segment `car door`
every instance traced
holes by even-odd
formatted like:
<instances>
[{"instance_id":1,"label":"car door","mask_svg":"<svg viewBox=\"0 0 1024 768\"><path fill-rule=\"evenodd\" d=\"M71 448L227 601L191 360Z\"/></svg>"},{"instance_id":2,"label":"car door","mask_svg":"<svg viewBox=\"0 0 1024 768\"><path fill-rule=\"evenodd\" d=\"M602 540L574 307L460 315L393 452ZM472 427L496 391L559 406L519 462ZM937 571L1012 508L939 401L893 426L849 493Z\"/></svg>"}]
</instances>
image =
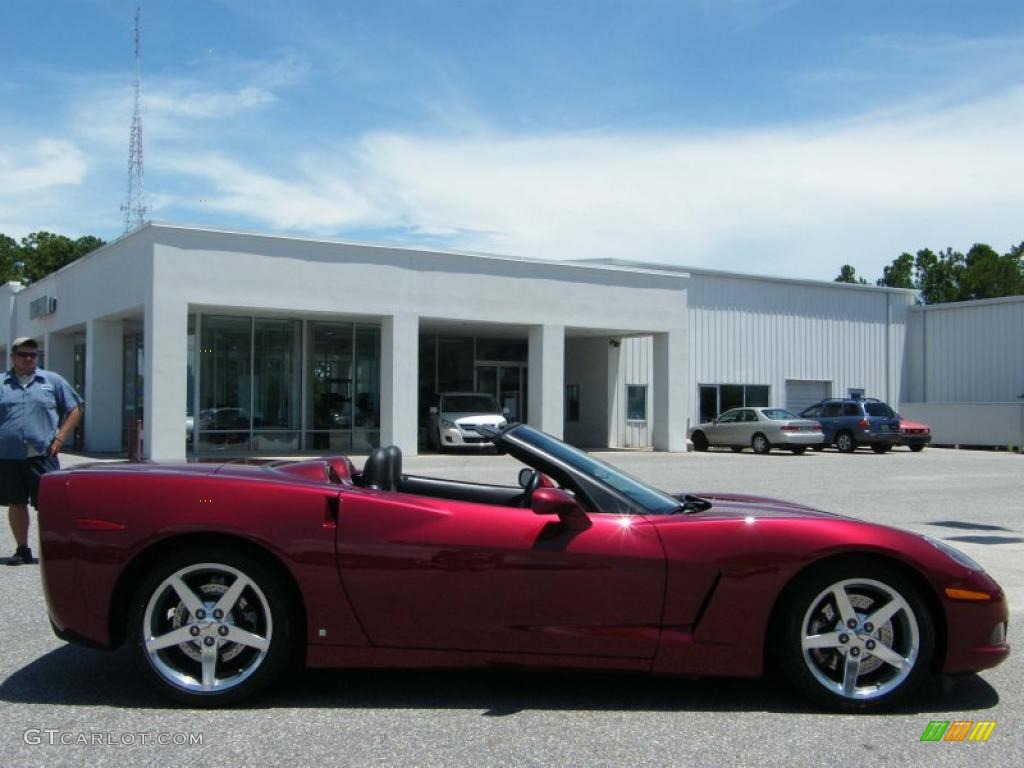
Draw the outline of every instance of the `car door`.
<instances>
[{"instance_id":1,"label":"car door","mask_svg":"<svg viewBox=\"0 0 1024 768\"><path fill-rule=\"evenodd\" d=\"M835 435L839 423L842 417L842 410L843 404L840 402L830 402L823 404L821 416L816 418L822 425L826 444L834 442Z\"/></svg>"},{"instance_id":2,"label":"car door","mask_svg":"<svg viewBox=\"0 0 1024 768\"><path fill-rule=\"evenodd\" d=\"M455 501L390 492L355 489L341 496L336 542L339 570L347 592L362 625L373 644L379 647L616 657L646 659L654 656L659 635L665 576L665 556L655 528L642 516L591 514L587 530L568 530L556 517L538 516L530 509Z\"/></svg>"},{"instance_id":3,"label":"car door","mask_svg":"<svg viewBox=\"0 0 1024 768\"><path fill-rule=\"evenodd\" d=\"M759 427L756 413L751 409L744 409L740 411L737 423L736 438L737 442L733 444L747 446L751 445L752 439L755 432L757 432Z\"/></svg>"},{"instance_id":4,"label":"car door","mask_svg":"<svg viewBox=\"0 0 1024 768\"><path fill-rule=\"evenodd\" d=\"M722 414L716 419L713 427L708 434L709 444L717 446L721 446L736 445L738 424L740 409L732 409Z\"/></svg>"}]
</instances>

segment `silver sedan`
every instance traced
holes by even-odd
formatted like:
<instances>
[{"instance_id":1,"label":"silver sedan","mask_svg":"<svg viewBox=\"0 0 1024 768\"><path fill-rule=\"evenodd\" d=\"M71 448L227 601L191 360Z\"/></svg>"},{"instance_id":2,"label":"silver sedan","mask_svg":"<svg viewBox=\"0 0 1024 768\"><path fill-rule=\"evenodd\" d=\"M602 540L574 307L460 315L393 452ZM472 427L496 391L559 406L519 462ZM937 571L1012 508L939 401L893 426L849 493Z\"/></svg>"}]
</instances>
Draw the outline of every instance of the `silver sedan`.
<instances>
[{"instance_id":1,"label":"silver sedan","mask_svg":"<svg viewBox=\"0 0 1024 768\"><path fill-rule=\"evenodd\" d=\"M808 446L823 445L824 435L820 424L814 420L803 419L784 409L759 407L734 408L725 412L712 421L701 424L691 429L690 436L695 450L704 451L713 446L727 446L738 452L750 446L755 453L766 454L775 446L800 454L804 453Z\"/></svg>"}]
</instances>

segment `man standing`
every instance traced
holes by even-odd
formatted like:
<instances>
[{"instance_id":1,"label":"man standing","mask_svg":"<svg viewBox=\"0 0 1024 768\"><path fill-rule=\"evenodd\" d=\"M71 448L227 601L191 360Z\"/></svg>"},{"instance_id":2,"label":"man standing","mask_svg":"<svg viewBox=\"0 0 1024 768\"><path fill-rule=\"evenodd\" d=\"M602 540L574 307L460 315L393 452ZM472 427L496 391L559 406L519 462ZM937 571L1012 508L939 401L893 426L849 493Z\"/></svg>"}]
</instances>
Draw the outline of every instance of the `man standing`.
<instances>
[{"instance_id":1,"label":"man standing","mask_svg":"<svg viewBox=\"0 0 1024 768\"><path fill-rule=\"evenodd\" d=\"M28 503L37 506L40 477L47 472L59 469L58 453L65 442L73 433L81 417L81 398L63 377L52 372L37 369L38 343L30 337L20 337L11 344L12 368L3 375L0 381L0 504L9 505L9 521L17 548L7 565L30 564L36 562L28 545L29 520Z\"/></svg>"}]
</instances>

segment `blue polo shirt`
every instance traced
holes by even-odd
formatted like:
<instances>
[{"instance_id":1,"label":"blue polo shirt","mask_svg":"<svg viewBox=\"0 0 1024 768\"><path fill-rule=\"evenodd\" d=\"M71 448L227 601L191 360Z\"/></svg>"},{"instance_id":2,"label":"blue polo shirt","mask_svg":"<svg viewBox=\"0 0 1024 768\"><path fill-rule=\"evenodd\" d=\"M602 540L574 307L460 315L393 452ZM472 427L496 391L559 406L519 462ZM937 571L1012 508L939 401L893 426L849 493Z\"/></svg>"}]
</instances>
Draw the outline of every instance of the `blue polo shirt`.
<instances>
[{"instance_id":1,"label":"blue polo shirt","mask_svg":"<svg viewBox=\"0 0 1024 768\"><path fill-rule=\"evenodd\" d=\"M0 385L0 459L24 459L28 457L27 446L32 446L38 455L44 454L55 436L60 424L67 415L82 403L82 399L66 380L56 373L37 369L27 386L22 386L17 376L12 369L4 373Z\"/></svg>"}]
</instances>

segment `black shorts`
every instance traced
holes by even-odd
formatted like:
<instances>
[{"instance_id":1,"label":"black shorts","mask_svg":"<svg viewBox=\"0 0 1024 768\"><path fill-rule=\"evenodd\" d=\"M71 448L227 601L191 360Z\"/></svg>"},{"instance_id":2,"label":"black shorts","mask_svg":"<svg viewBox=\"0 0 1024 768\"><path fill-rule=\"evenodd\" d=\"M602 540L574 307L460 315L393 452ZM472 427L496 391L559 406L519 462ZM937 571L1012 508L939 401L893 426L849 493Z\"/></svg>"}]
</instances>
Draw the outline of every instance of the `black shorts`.
<instances>
[{"instance_id":1,"label":"black shorts","mask_svg":"<svg viewBox=\"0 0 1024 768\"><path fill-rule=\"evenodd\" d=\"M32 506L37 507L40 476L48 472L59 470L60 466L57 457L49 456L38 456L19 460L0 460L0 505L21 504L31 502Z\"/></svg>"}]
</instances>

